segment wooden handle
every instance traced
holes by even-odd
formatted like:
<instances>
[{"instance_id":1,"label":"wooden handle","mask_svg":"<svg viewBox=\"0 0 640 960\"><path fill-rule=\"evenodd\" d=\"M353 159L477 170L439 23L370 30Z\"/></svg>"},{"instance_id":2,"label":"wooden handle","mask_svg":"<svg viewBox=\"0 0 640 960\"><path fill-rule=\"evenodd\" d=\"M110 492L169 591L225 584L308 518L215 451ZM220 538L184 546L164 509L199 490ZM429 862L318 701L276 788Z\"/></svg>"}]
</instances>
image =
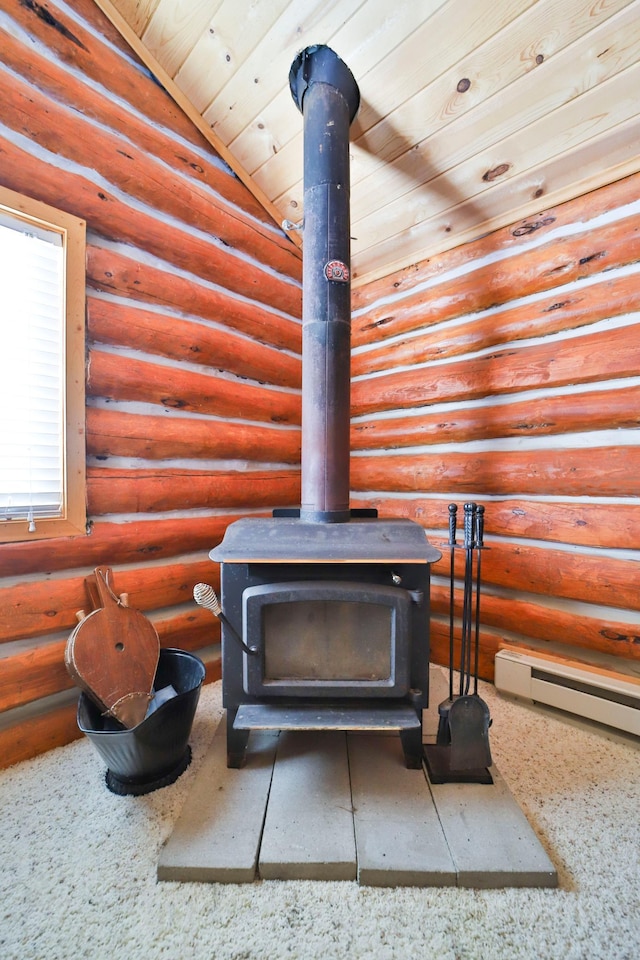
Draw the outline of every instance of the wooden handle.
<instances>
[{"instance_id":1,"label":"wooden handle","mask_svg":"<svg viewBox=\"0 0 640 960\"><path fill-rule=\"evenodd\" d=\"M107 608L113 605L118 605L118 599L110 586L113 575L111 568L107 567L97 567L94 572L96 585L101 607Z\"/></svg>"}]
</instances>

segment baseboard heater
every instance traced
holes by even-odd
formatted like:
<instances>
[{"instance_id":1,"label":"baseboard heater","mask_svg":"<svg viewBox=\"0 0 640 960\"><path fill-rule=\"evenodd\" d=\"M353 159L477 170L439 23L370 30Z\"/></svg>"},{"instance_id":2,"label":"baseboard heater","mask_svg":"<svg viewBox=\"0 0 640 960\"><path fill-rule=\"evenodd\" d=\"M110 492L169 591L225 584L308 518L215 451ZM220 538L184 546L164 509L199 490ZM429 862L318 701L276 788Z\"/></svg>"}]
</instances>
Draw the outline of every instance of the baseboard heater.
<instances>
[{"instance_id":1,"label":"baseboard heater","mask_svg":"<svg viewBox=\"0 0 640 960\"><path fill-rule=\"evenodd\" d=\"M618 673L614 669L572 661L563 657L540 654L530 649L500 649L495 656L495 686L499 691L553 707L635 735L640 735L640 677Z\"/></svg>"}]
</instances>

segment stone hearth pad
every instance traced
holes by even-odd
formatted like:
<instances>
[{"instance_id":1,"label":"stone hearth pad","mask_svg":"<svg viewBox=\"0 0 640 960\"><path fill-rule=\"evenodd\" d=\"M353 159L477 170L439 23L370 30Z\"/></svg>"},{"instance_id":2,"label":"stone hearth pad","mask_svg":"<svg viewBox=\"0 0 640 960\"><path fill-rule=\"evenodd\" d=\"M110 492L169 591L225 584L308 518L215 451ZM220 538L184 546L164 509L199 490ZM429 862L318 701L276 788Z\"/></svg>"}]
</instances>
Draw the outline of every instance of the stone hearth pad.
<instances>
[{"instance_id":1,"label":"stone hearth pad","mask_svg":"<svg viewBox=\"0 0 640 960\"><path fill-rule=\"evenodd\" d=\"M274 879L356 880L364 886L556 887L557 872L495 766L491 768L494 784L430 784L423 771L406 769L398 735L320 732L251 733L247 766L241 770L226 768L226 731L222 720L170 838L161 851L158 866L158 880L238 883ZM433 671L432 703L437 703L443 674ZM433 736L428 716L424 732L428 740Z\"/></svg>"}]
</instances>

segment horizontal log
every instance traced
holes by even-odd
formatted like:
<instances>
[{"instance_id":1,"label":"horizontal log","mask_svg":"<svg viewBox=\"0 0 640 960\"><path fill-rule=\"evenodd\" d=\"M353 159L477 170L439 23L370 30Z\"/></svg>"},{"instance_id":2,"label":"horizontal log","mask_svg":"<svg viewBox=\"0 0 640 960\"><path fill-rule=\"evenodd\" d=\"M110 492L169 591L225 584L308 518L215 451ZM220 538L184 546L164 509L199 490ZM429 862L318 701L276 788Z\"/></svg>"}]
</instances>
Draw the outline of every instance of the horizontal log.
<instances>
[{"instance_id":1,"label":"horizontal log","mask_svg":"<svg viewBox=\"0 0 640 960\"><path fill-rule=\"evenodd\" d=\"M200 550L209 551L221 541L227 526L245 514L223 514L218 515L130 521L126 522L109 522L99 519L90 521L88 535L83 537L66 537L0 545L0 578L34 575L45 575L51 572L82 567L94 568L99 565L134 564L151 560L166 560Z\"/></svg>"},{"instance_id":2,"label":"horizontal log","mask_svg":"<svg viewBox=\"0 0 640 960\"><path fill-rule=\"evenodd\" d=\"M107 125L100 108L116 107L117 129L138 141L137 131L141 126L150 142L143 138L141 146L171 165L174 158L165 156L152 137L173 146L176 163L184 166L192 177L201 179L229 201L269 228L283 246L290 242L284 235L279 239L272 216L226 165L218 160L219 153L169 94L161 86L151 71L141 67L133 60L131 46L91 0L78 0L73 9L83 18L76 28L85 39L78 45L67 29L57 29L56 17L60 16L60 9L49 3L46 17L37 16L37 5L16 4L14 0L2 0L1 7L33 36L37 34L43 45L39 48L51 50L51 60L46 60L47 72L33 74L35 57L34 45L30 43L13 69L33 79L36 86L51 92L53 98L73 105ZM86 77L95 82L85 83L75 77ZM88 32L83 28L86 22L95 27ZM51 79L58 67L61 78ZM67 7L62 16L63 22L70 12ZM89 99L93 93L96 104Z\"/></svg>"},{"instance_id":3,"label":"horizontal log","mask_svg":"<svg viewBox=\"0 0 640 960\"><path fill-rule=\"evenodd\" d=\"M65 667L64 656L66 641L56 641L48 644L41 644L24 652L5 657L0 646L0 712L12 709L41 698L72 688L74 684Z\"/></svg>"},{"instance_id":4,"label":"horizontal log","mask_svg":"<svg viewBox=\"0 0 640 960\"><path fill-rule=\"evenodd\" d=\"M424 406L433 403L476 399L538 388L543 385L547 388L594 381L635 376L640 368L640 324L586 335L559 342L543 343L517 349L506 347L493 353L470 359L365 378L352 383L351 393L352 415L362 415L385 410Z\"/></svg>"},{"instance_id":5,"label":"horizontal log","mask_svg":"<svg viewBox=\"0 0 640 960\"><path fill-rule=\"evenodd\" d=\"M508 543L486 539L481 560L481 579L484 586L506 588L520 593L530 593L601 605L640 611L640 552L637 560L626 560L599 555L583 554L515 543ZM442 559L432 566L432 573L449 578L451 550L446 538L430 537L431 544L442 552ZM459 549L454 549L455 575L461 584L464 577L466 551L462 547L463 537L458 537Z\"/></svg>"},{"instance_id":6,"label":"horizontal log","mask_svg":"<svg viewBox=\"0 0 640 960\"><path fill-rule=\"evenodd\" d=\"M194 277L182 277L167 270L134 260L117 251L89 245L87 249L87 281L89 288L110 293L118 296L165 307L207 320L218 322L272 347L290 350L297 354L301 353L302 336L300 322L287 316L282 316L257 301L251 302L235 297L219 286L198 283ZM0 157L2 154L2 143L0 139Z\"/></svg>"},{"instance_id":7,"label":"horizontal log","mask_svg":"<svg viewBox=\"0 0 640 960\"><path fill-rule=\"evenodd\" d=\"M587 326L596 322L640 309L640 288L637 274L633 274L580 287L559 297L555 295L498 312L491 312L454 327L427 329L424 334L393 341L392 345L383 341L376 347L361 353L356 352L352 359L351 372L354 376L452 357L530 338L539 337Z\"/></svg>"},{"instance_id":8,"label":"horizontal log","mask_svg":"<svg viewBox=\"0 0 640 960\"><path fill-rule=\"evenodd\" d=\"M299 390L301 384L301 358L279 349L239 336L227 329L143 309L137 304L119 303L90 296L87 301L87 327L89 338L94 341L125 347L179 361L187 361L255 380Z\"/></svg>"},{"instance_id":9,"label":"horizontal log","mask_svg":"<svg viewBox=\"0 0 640 960\"><path fill-rule=\"evenodd\" d=\"M137 102L133 111L125 105L122 98L106 93L115 89L117 77L112 75L106 88L85 82L85 74L65 68L60 60L42 55L31 45L28 49L9 33L1 30L3 61L28 82L49 94L53 99L71 106L76 111L99 122L103 126L122 135L143 150L192 180L213 190L223 201L248 214L256 227L272 237L274 241L285 248L292 245L287 237L274 227L273 219L255 198L218 158L216 151L177 107L171 97L163 96L154 82L150 83L153 93L160 101L164 99L163 120L162 126L146 116L139 86L136 86ZM111 45L124 45L128 61L132 52L121 36L102 16L98 32L110 33ZM122 67L139 81L140 74L135 66L123 62ZM86 11L98 11L91 0L81 0ZM171 116L178 118L180 129L172 128ZM2 0L0 7L6 7L12 0ZM91 36L91 42L100 42L100 37ZM113 54L107 48L107 57Z\"/></svg>"},{"instance_id":10,"label":"horizontal log","mask_svg":"<svg viewBox=\"0 0 640 960\"><path fill-rule=\"evenodd\" d=\"M300 457L300 434L298 430L280 430L261 425L143 415L118 413L105 408L87 408L87 453L105 459L118 456L151 459L249 459L258 462L297 462Z\"/></svg>"},{"instance_id":11,"label":"horizontal log","mask_svg":"<svg viewBox=\"0 0 640 960\"><path fill-rule=\"evenodd\" d=\"M87 373L87 394L91 397L152 403L169 408L227 418L264 421L275 424L299 425L301 417L301 399L299 394L191 371L180 366L168 366L93 349L89 354ZM284 451L289 450L289 456L295 460L299 437L296 431L279 431L279 441ZM218 431L225 430L225 424L221 423ZM254 453L255 458L261 455L259 450ZM227 432L232 425L226 425Z\"/></svg>"},{"instance_id":12,"label":"horizontal log","mask_svg":"<svg viewBox=\"0 0 640 960\"><path fill-rule=\"evenodd\" d=\"M518 500L492 500L485 503L485 533L490 536L514 537L602 548L637 549L640 542L640 501L635 497L627 503L584 503L568 501L553 502ZM383 517L398 517L416 520L428 530L439 531L443 539L447 539L448 507L450 500L437 498L422 499L415 498L353 497L352 507L375 507Z\"/></svg>"},{"instance_id":13,"label":"horizontal log","mask_svg":"<svg viewBox=\"0 0 640 960\"><path fill-rule=\"evenodd\" d=\"M149 73L138 68L131 60L130 50L124 57L122 44L112 40L113 32L107 19L85 0L74 1L75 13L68 5L63 8L48 0L46 16L41 15L41 8L35 3L24 3L13 0L0 0L0 8L32 37L37 38L54 57L98 84L115 98L122 99L144 114L161 128L166 128L195 144L204 142L202 137ZM97 34L88 29L80 17L98 27Z\"/></svg>"},{"instance_id":14,"label":"horizontal log","mask_svg":"<svg viewBox=\"0 0 640 960\"><path fill-rule=\"evenodd\" d=\"M449 668L450 643L449 622L435 616L431 618L430 629L430 662ZM499 648L501 638L484 630L480 630L479 639L478 675L480 679L493 682L495 675L495 654ZM454 668L458 669L460 662L460 625L456 623L454 631Z\"/></svg>"},{"instance_id":15,"label":"horizontal log","mask_svg":"<svg viewBox=\"0 0 640 960\"><path fill-rule=\"evenodd\" d=\"M194 470L126 470L95 467L88 470L87 483L88 508L90 515L100 516L117 513L148 513L198 508L241 507L245 509L294 505L300 501L300 476L298 471L256 471L198 472Z\"/></svg>"},{"instance_id":16,"label":"horizontal log","mask_svg":"<svg viewBox=\"0 0 640 960\"><path fill-rule=\"evenodd\" d=\"M624 389L607 389L477 407L464 407L444 413L426 413L420 415L351 422L351 450L388 449L437 443L459 443L473 440L521 436L530 437L619 428L636 428L640 426L640 387L628 387Z\"/></svg>"},{"instance_id":17,"label":"horizontal log","mask_svg":"<svg viewBox=\"0 0 640 960\"><path fill-rule=\"evenodd\" d=\"M640 659L640 617L636 623L628 623L588 616L514 598L499 597L486 593L481 596L481 622L486 627L537 640L558 642L592 651L596 651L630 659ZM449 611L449 590L434 583L431 594L433 612L448 621ZM456 616L461 617L461 601L456 597Z\"/></svg>"},{"instance_id":18,"label":"horizontal log","mask_svg":"<svg viewBox=\"0 0 640 960\"><path fill-rule=\"evenodd\" d=\"M0 642L19 640L65 631L71 632L77 623L76 614L79 610L90 611L85 582L85 575L28 582L14 582L0 587ZM210 582L216 590L219 582L216 567L205 554L201 560L197 560L114 570L113 588L118 594L128 593L130 607L144 612L188 603L193 604L193 613L196 620L202 612L209 619L211 614L197 607L192 596L193 585L201 581Z\"/></svg>"},{"instance_id":19,"label":"horizontal log","mask_svg":"<svg viewBox=\"0 0 640 960\"><path fill-rule=\"evenodd\" d=\"M523 451L486 451L471 453L459 453L453 450L444 457L440 454L361 456L351 457L351 487L357 491L375 491L448 493L454 490L457 497L525 495L624 497L637 497L637 477L640 471L640 447L593 447L586 449L553 448L549 450Z\"/></svg>"},{"instance_id":20,"label":"horizontal log","mask_svg":"<svg viewBox=\"0 0 640 960\"><path fill-rule=\"evenodd\" d=\"M500 251L520 248L524 255L532 241L538 244L539 238L568 225L575 226L636 201L640 190L640 174L634 174L551 208L541 208L537 214L481 236L470 242L456 246L438 255L410 265L376 280L360 284L356 280L352 287L352 310L363 310L380 300L406 292L410 294L415 288L436 277L445 275L450 271Z\"/></svg>"},{"instance_id":21,"label":"horizontal log","mask_svg":"<svg viewBox=\"0 0 640 960\"><path fill-rule=\"evenodd\" d=\"M55 748L79 739L82 735L77 725L77 706L75 702L54 709L7 727L0 728L0 769L4 769L18 762L36 757Z\"/></svg>"},{"instance_id":22,"label":"horizontal log","mask_svg":"<svg viewBox=\"0 0 640 960\"><path fill-rule=\"evenodd\" d=\"M83 736L77 725L77 706L75 702L46 711L27 720L21 720L0 730L0 770L21 761L31 759L57 747L70 743ZM219 659L213 656L204 660L206 670L205 683L214 682L220 678L221 673Z\"/></svg>"},{"instance_id":23,"label":"horizontal log","mask_svg":"<svg viewBox=\"0 0 640 960\"><path fill-rule=\"evenodd\" d=\"M49 643L40 643L29 649L3 658L0 645L0 712L16 708L74 687L74 682L66 668L64 660L66 641L55 640ZM162 649L169 647L194 652L220 644L220 623L210 612L195 607L193 612L176 614L153 619Z\"/></svg>"},{"instance_id":24,"label":"horizontal log","mask_svg":"<svg viewBox=\"0 0 640 960\"><path fill-rule=\"evenodd\" d=\"M2 672L0 676L0 713L73 688L75 684L65 667L64 656L66 641L52 643L45 647L35 649L23 654L18 654L2 660ZM206 623L190 626L178 617L160 622L158 632L161 648L173 648L197 653L202 647L215 643L216 629L215 624ZM210 673L211 678L220 679L220 669L214 662L214 668Z\"/></svg>"},{"instance_id":25,"label":"horizontal log","mask_svg":"<svg viewBox=\"0 0 640 960\"><path fill-rule=\"evenodd\" d=\"M186 267L186 254L194 271L209 258L212 271L225 270L225 279L233 289L246 293L248 288L240 285L243 271L247 280L255 270L250 260L240 266L229 257L227 247L237 250L277 272L300 279L300 261L291 243L286 249L261 230L256 230L251 218L218 202L211 192L166 166L133 142L82 116L76 104L66 106L30 84L21 82L15 75L0 68L0 95L3 105L3 124L38 143L43 148L82 168L95 171L103 184L108 183L117 191L156 211L161 221L183 222L191 229L210 235L215 242L213 247L187 240L190 251L172 251L167 258L184 257L175 261ZM273 279L264 277L267 290Z\"/></svg>"},{"instance_id":26,"label":"horizontal log","mask_svg":"<svg viewBox=\"0 0 640 960\"><path fill-rule=\"evenodd\" d=\"M150 209L132 208L102 184L101 180L94 182L88 169L85 176L69 170L54 159L49 163L14 144L9 131L0 126L0 155L3 184L9 188L58 207L87 221L89 228L109 240L121 242L146 251L157 258L207 281L214 273L226 290L292 316L299 316L301 308L301 291L298 283L260 267L257 261L249 261L184 228L165 222ZM111 289L108 266L104 275L104 286L97 289ZM195 284L194 279L182 282Z\"/></svg>"},{"instance_id":27,"label":"horizontal log","mask_svg":"<svg viewBox=\"0 0 640 960\"><path fill-rule=\"evenodd\" d=\"M379 303L353 319L353 343L358 346L419 329L434 323L477 312L561 285L581 280L608 269L637 261L640 257L640 215L631 215L613 224L608 224L580 234L563 238L562 244L555 240L539 247L520 251L506 260L485 264L465 274L422 289L395 303Z\"/></svg>"},{"instance_id":28,"label":"horizontal log","mask_svg":"<svg viewBox=\"0 0 640 960\"><path fill-rule=\"evenodd\" d=\"M158 634L162 647L174 647L191 651L197 651L201 648L220 643L220 627L219 620L209 611L194 605L194 609L186 611L163 613L161 617L151 617Z\"/></svg>"}]
</instances>

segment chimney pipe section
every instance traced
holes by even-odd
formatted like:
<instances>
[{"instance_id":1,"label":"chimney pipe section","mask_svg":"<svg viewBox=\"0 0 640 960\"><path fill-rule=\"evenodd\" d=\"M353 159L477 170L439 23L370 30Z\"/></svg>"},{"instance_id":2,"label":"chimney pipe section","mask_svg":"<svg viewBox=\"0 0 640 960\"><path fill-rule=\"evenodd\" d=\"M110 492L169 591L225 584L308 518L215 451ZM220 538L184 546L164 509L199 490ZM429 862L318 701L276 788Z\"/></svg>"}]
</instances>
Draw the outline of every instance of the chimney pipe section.
<instances>
[{"instance_id":1,"label":"chimney pipe section","mask_svg":"<svg viewBox=\"0 0 640 960\"><path fill-rule=\"evenodd\" d=\"M302 50L291 66L289 80L292 96L304 119L303 341L302 392L302 481L301 520L324 523L344 522L350 520L350 353L351 345L349 128L358 110L360 99L359 89L348 67L328 46L316 45Z\"/></svg>"}]
</instances>

